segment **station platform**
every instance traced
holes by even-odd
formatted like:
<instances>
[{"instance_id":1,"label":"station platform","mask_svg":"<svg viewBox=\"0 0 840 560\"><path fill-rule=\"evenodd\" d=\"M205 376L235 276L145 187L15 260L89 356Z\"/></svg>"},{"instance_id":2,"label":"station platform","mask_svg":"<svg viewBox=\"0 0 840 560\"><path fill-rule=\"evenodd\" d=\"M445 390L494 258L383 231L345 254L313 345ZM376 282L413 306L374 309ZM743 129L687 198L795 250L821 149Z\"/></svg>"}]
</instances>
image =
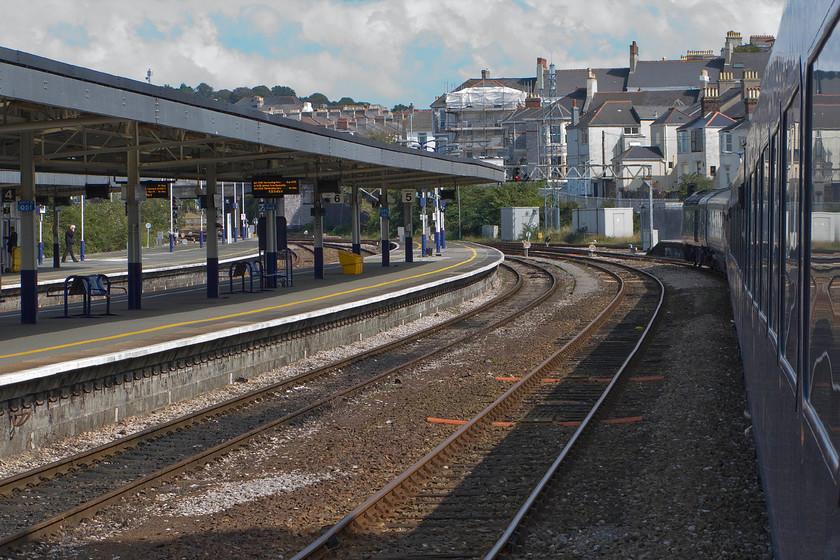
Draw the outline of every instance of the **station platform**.
<instances>
[{"instance_id":1,"label":"station platform","mask_svg":"<svg viewBox=\"0 0 840 560\"><path fill-rule=\"evenodd\" d=\"M500 251L471 243L449 242L440 256L415 257L412 264L397 259L403 252L391 252L390 267L382 267L380 255L367 257L360 275L345 275L340 264L325 264L324 279L315 279L312 268L295 269L293 286L275 288L260 292L229 292L228 281L220 280L220 298L208 299L203 285L144 293L141 310L128 310L125 294L115 294L111 299L111 315L65 318L62 298L54 298L58 305L39 308L37 325L21 325L18 311L0 313L0 388L57 375L203 343L332 314L495 269L504 260ZM68 274L119 274L125 272L125 264L119 255L99 259L94 255L82 263L64 263L61 269L39 268L39 282L61 282ZM196 248L193 256L186 250L148 255L144 250L144 271L169 267L187 268L190 262L203 263L203 253ZM224 259L257 253L255 240L220 246L220 269L224 269ZM93 315L105 312L105 300L93 299ZM13 286L10 275L5 275L3 288ZM241 282L236 278L233 288L241 290Z\"/></svg>"}]
</instances>

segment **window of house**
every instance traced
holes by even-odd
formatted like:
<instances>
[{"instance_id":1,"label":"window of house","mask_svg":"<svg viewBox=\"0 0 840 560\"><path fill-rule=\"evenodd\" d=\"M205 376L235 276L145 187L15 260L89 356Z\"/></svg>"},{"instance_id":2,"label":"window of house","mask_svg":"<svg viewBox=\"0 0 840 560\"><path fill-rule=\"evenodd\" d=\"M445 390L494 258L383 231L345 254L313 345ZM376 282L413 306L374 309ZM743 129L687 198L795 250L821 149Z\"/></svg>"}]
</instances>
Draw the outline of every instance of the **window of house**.
<instances>
[{"instance_id":1,"label":"window of house","mask_svg":"<svg viewBox=\"0 0 840 560\"><path fill-rule=\"evenodd\" d=\"M627 135L638 135L639 133L639 127L637 126L627 126L629 127L624 127L624 134Z\"/></svg>"},{"instance_id":2,"label":"window of house","mask_svg":"<svg viewBox=\"0 0 840 560\"><path fill-rule=\"evenodd\" d=\"M732 153L732 141L733 141L731 133L723 133L721 136L721 151L724 153Z\"/></svg>"},{"instance_id":3,"label":"window of house","mask_svg":"<svg viewBox=\"0 0 840 560\"><path fill-rule=\"evenodd\" d=\"M695 129L691 131L690 136L691 148L691 152L703 152L703 129Z\"/></svg>"},{"instance_id":4,"label":"window of house","mask_svg":"<svg viewBox=\"0 0 840 560\"><path fill-rule=\"evenodd\" d=\"M678 145L678 153L686 153L690 151L689 135L688 131L679 131L677 135Z\"/></svg>"},{"instance_id":5,"label":"window of house","mask_svg":"<svg viewBox=\"0 0 840 560\"><path fill-rule=\"evenodd\" d=\"M711 177L715 177L716 175L716 166L710 166L710 175Z\"/></svg>"}]
</instances>

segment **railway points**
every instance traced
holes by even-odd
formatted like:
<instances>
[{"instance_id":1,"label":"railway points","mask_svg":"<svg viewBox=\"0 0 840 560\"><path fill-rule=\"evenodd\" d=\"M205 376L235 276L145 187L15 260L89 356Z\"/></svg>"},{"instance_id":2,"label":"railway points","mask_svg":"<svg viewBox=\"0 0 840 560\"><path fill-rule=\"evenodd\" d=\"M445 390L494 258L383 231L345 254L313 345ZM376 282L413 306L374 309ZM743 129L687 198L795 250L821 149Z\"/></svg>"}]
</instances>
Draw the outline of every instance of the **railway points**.
<instances>
[{"instance_id":1,"label":"railway points","mask_svg":"<svg viewBox=\"0 0 840 560\"><path fill-rule=\"evenodd\" d=\"M113 295L110 309L116 315L96 318L76 317L64 320L62 305L40 310L44 319L36 325L21 326L15 312L0 314L0 328L5 336L0 352L0 385L4 392L4 421L12 436L4 451L42 443L56 428L51 408L70 407L64 414L83 418L75 428L71 422L58 432L92 428L114 418L148 409L232 381L241 376L248 377L280 363L393 326L389 321L402 321L460 296L434 298L452 287L469 295L480 289L503 259L497 250L465 243L452 243L443 256L365 268L362 275L344 275L339 264L326 266L323 279L313 279L311 268L299 270L293 287L282 287L256 293L224 293L216 301L205 298L203 285L162 290L144 296L147 302L142 310L127 309L125 296ZM78 396L100 391L107 396L100 405ZM127 387L139 382L148 394L137 400ZM102 386L127 384L122 396L102 390ZM220 374L217 367L202 367L209 360L230 365ZM91 260L87 272L108 269L107 261L97 265ZM376 318L376 310L399 309L385 318ZM22 411L28 411L27 422L15 427L16 418L23 418ZM243 243L229 251L248 253ZM362 323L350 323L360 313L366 318ZM297 333L321 334L306 338ZM233 355L243 359L233 365ZM379 264L377 255L368 259ZM274 345L283 350L262 348Z\"/></svg>"}]
</instances>

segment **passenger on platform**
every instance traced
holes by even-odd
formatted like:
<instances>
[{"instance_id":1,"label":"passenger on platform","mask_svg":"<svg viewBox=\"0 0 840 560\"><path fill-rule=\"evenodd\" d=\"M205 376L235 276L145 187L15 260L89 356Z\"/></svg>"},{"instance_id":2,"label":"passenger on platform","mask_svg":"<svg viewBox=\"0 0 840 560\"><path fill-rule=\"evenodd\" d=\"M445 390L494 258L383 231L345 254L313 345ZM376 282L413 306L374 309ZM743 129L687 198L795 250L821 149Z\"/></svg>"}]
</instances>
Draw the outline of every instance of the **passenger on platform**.
<instances>
[{"instance_id":1,"label":"passenger on platform","mask_svg":"<svg viewBox=\"0 0 840 560\"><path fill-rule=\"evenodd\" d=\"M9 261L13 266L14 260L14 251L17 246L18 236L14 226L10 226L9 233L7 237L7 249L9 257ZM10 265L7 271L11 270L12 266Z\"/></svg>"},{"instance_id":2,"label":"passenger on platform","mask_svg":"<svg viewBox=\"0 0 840 560\"><path fill-rule=\"evenodd\" d=\"M13 248L17 246L18 236L14 226L10 226L10 230L7 239L7 248L10 255L13 251Z\"/></svg>"},{"instance_id":3,"label":"passenger on platform","mask_svg":"<svg viewBox=\"0 0 840 560\"><path fill-rule=\"evenodd\" d=\"M66 258L69 253L73 261L73 262L77 262L74 252L75 236L75 230L76 226L73 224L68 227L65 233L65 250L62 258L62 262L66 262Z\"/></svg>"}]
</instances>

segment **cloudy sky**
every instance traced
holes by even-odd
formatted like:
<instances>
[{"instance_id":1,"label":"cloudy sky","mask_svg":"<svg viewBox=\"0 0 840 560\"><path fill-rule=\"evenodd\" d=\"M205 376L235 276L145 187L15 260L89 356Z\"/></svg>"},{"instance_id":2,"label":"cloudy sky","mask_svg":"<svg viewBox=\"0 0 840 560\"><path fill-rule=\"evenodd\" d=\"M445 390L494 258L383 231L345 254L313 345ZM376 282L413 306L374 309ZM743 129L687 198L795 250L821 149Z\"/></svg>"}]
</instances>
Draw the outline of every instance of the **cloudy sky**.
<instances>
[{"instance_id":1,"label":"cloudy sky","mask_svg":"<svg viewBox=\"0 0 840 560\"><path fill-rule=\"evenodd\" d=\"M533 77L538 56L562 68L627 66L629 43L638 42L641 60L677 58L688 50L720 50L727 30L739 31L746 41L750 35L777 34L784 0L262 0L3 0L3 31L0 46L143 81L149 68L153 85L195 86L204 81L215 89L283 85L292 87L300 97L319 92L334 100L344 97L390 106L400 103L426 109L437 96L487 69L492 77Z\"/></svg>"}]
</instances>

